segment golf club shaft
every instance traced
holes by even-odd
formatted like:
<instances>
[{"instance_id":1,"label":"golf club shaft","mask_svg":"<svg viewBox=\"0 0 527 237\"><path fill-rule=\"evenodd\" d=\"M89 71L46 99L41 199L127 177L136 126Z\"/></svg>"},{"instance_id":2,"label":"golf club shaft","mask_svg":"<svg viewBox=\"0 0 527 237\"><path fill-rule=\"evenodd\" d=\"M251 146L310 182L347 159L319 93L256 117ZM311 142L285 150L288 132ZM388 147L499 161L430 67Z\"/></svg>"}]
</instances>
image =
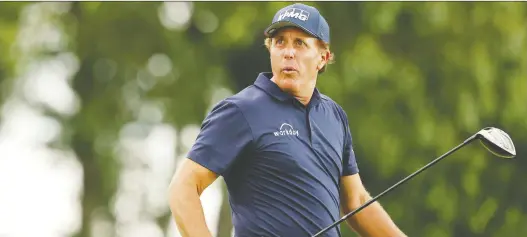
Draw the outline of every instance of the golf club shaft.
<instances>
[{"instance_id":1,"label":"golf club shaft","mask_svg":"<svg viewBox=\"0 0 527 237\"><path fill-rule=\"evenodd\" d=\"M357 213L377 200L384 195L400 185L404 183L423 171L432 166L444 158L461 148L475 139L477 137L472 136L454 148L437 158L418 170L387 189L367 202L362 205L358 208L345 215L338 221L320 231L316 234L311 237L316 237L322 235L323 233L339 224L351 216Z\"/></svg>"}]
</instances>

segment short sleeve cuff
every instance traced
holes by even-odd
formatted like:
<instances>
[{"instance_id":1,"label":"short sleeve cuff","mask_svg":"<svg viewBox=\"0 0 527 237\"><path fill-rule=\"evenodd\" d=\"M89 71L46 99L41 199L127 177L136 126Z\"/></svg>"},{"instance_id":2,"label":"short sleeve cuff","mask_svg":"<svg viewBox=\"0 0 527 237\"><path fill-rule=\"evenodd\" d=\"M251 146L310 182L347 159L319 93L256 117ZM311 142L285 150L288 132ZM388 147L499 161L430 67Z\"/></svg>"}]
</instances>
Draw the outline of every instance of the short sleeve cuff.
<instances>
[{"instance_id":1,"label":"short sleeve cuff","mask_svg":"<svg viewBox=\"0 0 527 237\"><path fill-rule=\"evenodd\" d=\"M187 158L195 162L213 172L217 174L218 175L223 175L223 170L219 165L214 163L213 159L210 159L210 156L204 154L198 150L192 150L187 154Z\"/></svg>"},{"instance_id":2,"label":"short sleeve cuff","mask_svg":"<svg viewBox=\"0 0 527 237\"><path fill-rule=\"evenodd\" d=\"M187 154L188 158L219 175L223 175L240 155L247 145L251 143L252 139L252 133L247 121L237 106L233 103L224 100L216 105L203 121L201 129L195 142Z\"/></svg>"},{"instance_id":3,"label":"short sleeve cuff","mask_svg":"<svg viewBox=\"0 0 527 237\"><path fill-rule=\"evenodd\" d=\"M359 171L358 167L354 166L355 167L349 167L344 169L343 174L342 176L346 176L353 175L359 173Z\"/></svg>"}]
</instances>

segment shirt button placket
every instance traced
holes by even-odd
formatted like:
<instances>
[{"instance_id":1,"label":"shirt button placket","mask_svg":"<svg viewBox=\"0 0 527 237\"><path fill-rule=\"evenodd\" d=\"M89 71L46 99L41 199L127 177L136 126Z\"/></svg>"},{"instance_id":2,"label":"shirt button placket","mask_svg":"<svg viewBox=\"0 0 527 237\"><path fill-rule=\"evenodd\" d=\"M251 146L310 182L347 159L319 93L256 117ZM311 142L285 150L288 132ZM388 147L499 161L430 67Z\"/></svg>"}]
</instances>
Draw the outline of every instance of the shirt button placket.
<instances>
[{"instance_id":1,"label":"shirt button placket","mask_svg":"<svg viewBox=\"0 0 527 237\"><path fill-rule=\"evenodd\" d=\"M310 146L313 146L313 132L311 124L310 114L310 110L308 106L305 111L306 119L307 128L307 132L309 137L309 142Z\"/></svg>"}]
</instances>

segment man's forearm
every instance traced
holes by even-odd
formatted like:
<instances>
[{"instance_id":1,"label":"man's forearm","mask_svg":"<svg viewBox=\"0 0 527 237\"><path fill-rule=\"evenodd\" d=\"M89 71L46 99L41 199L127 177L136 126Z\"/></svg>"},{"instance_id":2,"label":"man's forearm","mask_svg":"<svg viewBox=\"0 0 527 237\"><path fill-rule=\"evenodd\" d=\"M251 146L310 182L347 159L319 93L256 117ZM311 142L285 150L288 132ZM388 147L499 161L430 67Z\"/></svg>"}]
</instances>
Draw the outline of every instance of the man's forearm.
<instances>
[{"instance_id":1,"label":"man's forearm","mask_svg":"<svg viewBox=\"0 0 527 237\"><path fill-rule=\"evenodd\" d=\"M365 237L379 237L383 236L390 237L402 237L406 236L394 223L389 216L378 202L375 202L370 205L348 219L347 222L360 236Z\"/></svg>"},{"instance_id":2,"label":"man's forearm","mask_svg":"<svg viewBox=\"0 0 527 237\"><path fill-rule=\"evenodd\" d=\"M197 191L198 190L186 187L178 186L180 188L170 188L170 198L169 205L179 231L183 237L210 237L212 236L206 224L203 208Z\"/></svg>"}]
</instances>

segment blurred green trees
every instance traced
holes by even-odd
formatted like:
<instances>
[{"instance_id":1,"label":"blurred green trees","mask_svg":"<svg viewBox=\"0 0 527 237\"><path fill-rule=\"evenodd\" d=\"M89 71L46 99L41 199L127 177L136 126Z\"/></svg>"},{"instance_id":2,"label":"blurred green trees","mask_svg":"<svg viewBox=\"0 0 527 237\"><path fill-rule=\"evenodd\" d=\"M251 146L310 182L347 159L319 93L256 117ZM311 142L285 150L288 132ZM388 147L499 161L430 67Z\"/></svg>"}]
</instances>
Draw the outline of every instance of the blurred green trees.
<instances>
[{"instance_id":1,"label":"blurred green trees","mask_svg":"<svg viewBox=\"0 0 527 237\"><path fill-rule=\"evenodd\" d=\"M446 237L451 236L527 236L527 188L520 182L527 180L525 154L527 149L527 4L523 2L326 2L310 2L323 13L331 26L332 50L336 55L336 63L318 78L320 90L341 104L348 114L362 179L373 196L448 150L485 126L500 127L510 134L517 146L518 160L497 160L476 144L465 148L380 200L397 224L410 236ZM102 209L111 217L110 204L116 189L120 165L113 148L123 124L141 118L136 108L142 103L153 103L163 111L163 120L179 129L188 124L199 125L213 102L220 99L214 89L226 86L235 92L252 83L259 71L269 71L268 55L263 45L263 31L278 9L289 3L283 2L249 2L121 3L75 2L69 4L66 12L55 19L69 38L67 49L75 54L80 64L71 84L81 102L79 111L72 117L60 117L67 131L64 143L75 151L84 167L83 224L79 236L88 236L92 211ZM27 3L0 3L0 80L3 98L9 92L15 72L16 55L9 54L19 27L17 15ZM230 233L228 203L224 201L220 233ZM159 224L165 226L170 214L167 208L165 215L159 218ZM41 51L37 56L44 57L57 52ZM146 119L146 123L160 123L159 119ZM345 236L355 236L345 226ZM178 149L178 158L187 151Z\"/></svg>"}]
</instances>

